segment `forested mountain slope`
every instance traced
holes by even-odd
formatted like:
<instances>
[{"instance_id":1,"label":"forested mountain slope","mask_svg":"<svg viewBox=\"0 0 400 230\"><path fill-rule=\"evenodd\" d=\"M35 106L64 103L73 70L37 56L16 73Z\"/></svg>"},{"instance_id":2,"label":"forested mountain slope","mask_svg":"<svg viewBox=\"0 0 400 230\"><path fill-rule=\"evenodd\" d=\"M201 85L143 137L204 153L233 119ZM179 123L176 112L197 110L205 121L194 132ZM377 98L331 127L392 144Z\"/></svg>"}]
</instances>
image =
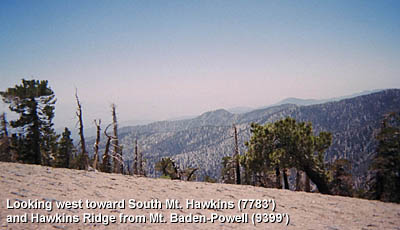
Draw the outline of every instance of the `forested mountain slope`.
<instances>
[{"instance_id":1,"label":"forested mountain slope","mask_svg":"<svg viewBox=\"0 0 400 230\"><path fill-rule=\"evenodd\" d=\"M155 175L154 164L163 157L169 156L176 160L181 167L199 167L198 173L199 177L206 175L218 178L221 170L221 160L223 156L231 156L234 150L234 145L232 124L236 124L239 131L240 153L247 151L244 144L250 137L249 125L253 122L262 123L271 122L289 116L301 121L308 121L312 122L315 132L326 131L333 133L333 143L327 152L325 160L330 161L340 158L349 159L352 163L352 172L357 182L362 181L368 167L371 158L374 154L377 142L374 138L384 114L391 112L400 112L400 89L390 89L370 94L334 102L307 106L300 106L288 104L261 109L242 114L233 114L223 109L205 113L193 119L174 121L163 121L141 126L125 127L120 130L120 138L123 145L125 161L131 161L134 149L134 141L138 140L140 150L146 159L150 175Z\"/></svg>"}]
</instances>

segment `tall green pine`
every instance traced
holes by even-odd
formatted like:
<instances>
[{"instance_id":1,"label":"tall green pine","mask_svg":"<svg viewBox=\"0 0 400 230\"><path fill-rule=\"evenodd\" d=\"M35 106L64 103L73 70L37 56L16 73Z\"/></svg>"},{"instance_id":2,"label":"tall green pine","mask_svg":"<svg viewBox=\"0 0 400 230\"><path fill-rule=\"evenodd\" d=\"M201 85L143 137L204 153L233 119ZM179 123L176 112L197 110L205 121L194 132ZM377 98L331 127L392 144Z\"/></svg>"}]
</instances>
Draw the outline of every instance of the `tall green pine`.
<instances>
[{"instance_id":1,"label":"tall green pine","mask_svg":"<svg viewBox=\"0 0 400 230\"><path fill-rule=\"evenodd\" d=\"M69 168L70 164L70 160L72 156L74 149L73 141L70 137L71 133L68 128L65 128L61 138L59 142L59 145L55 161L55 165L56 167Z\"/></svg>"},{"instance_id":2,"label":"tall green pine","mask_svg":"<svg viewBox=\"0 0 400 230\"><path fill-rule=\"evenodd\" d=\"M51 151L51 148L55 147L54 143L55 134L52 121L54 114L54 105L56 101L54 93L48 85L48 81L44 80L28 80L22 79L22 84L9 88L5 91L0 93L5 103L9 104L9 109L19 115L18 119L10 122L11 127L16 128L19 132L19 145L18 160L26 163L41 164L48 164L49 155Z\"/></svg>"},{"instance_id":3,"label":"tall green pine","mask_svg":"<svg viewBox=\"0 0 400 230\"><path fill-rule=\"evenodd\" d=\"M370 169L372 176L371 180L369 182L370 193L369 198L375 199L383 201L394 202L400 203L400 115L397 113L391 113L386 116L382 123L380 131L377 137L378 142L377 153L372 162Z\"/></svg>"}]
</instances>

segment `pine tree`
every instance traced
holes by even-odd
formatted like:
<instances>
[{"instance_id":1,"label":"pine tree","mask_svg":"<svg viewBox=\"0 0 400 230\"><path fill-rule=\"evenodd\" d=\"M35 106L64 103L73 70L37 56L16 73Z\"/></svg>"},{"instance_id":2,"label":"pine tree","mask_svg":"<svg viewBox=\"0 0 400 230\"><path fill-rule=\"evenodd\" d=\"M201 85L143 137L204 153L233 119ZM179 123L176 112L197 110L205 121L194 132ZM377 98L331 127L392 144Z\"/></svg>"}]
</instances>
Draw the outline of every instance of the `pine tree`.
<instances>
[{"instance_id":1,"label":"pine tree","mask_svg":"<svg viewBox=\"0 0 400 230\"><path fill-rule=\"evenodd\" d=\"M65 127L64 131L61 138L59 142L59 146L56 157L55 162L55 167L69 168L70 164L71 157L74 150L73 140L70 138L71 133L68 128Z\"/></svg>"},{"instance_id":2,"label":"pine tree","mask_svg":"<svg viewBox=\"0 0 400 230\"><path fill-rule=\"evenodd\" d=\"M10 110L19 114L19 118L15 121L10 122L11 126L19 131L19 145L18 160L26 163L41 164L47 164L51 150L51 147L54 147L54 139L56 139L52 121L54 114L54 105L56 101L54 93L48 85L48 81L44 80L28 80L22 79L22 84L9 88L5 91L0 93L5 103L10 104L9 107Z\"/></svg>"},{"instance_id":3,"label":"pine tree","mask_svg":"<svg viewBox=\"0 0 400 230\"><path fill-rule=\"evenodd\" d=\"M311 123L297 122L291 118L286 118L273 123L262 126L257 124L252 124L251 127L252 136L250 140L246 145L248 146L248 151L246 154L246 169L251 170L253 174L266 175L275 168L277 185L280 181L279 176L282 169L285 188L288 188L289 184L287 180L286 169L291 168L295 168L305 172L308 177L314 182L321 193L330 194L323 156L325 150L330 146L332 139L331 134L326 132L320 132L318 136L314 136Z\"/></svg>"},{"instance_id":4,"label":"pine tree","mask_svg":"<svg viewBox=\"0 0 400 230\"><path fill-rule=\"evenodd\" d=\"M179 171L178 168L175 163L171 158L167 157L166 158L162 158L159 162L156 163L155 167L156 171L157 171L161 172L162 176L163 177L173 179L181 179L181 176Z\"/></svg>"},{"instance_id":5,"label":"pine tree","mask_svg":"<svg viewBox=\"0 0 400 230\"><path fill-rule=\"evenodd\" d=\"M353 194L353 182L351 172L351 162L345 159L337 159L330 167L331 180L330 184L331 190L333 195L350 196L354 195Z\"/></svg>"},{"instance_id":6,"label":"pine tree","mask_svg":"<svg viewBox=\"0 0 400 230\"><path fill-rule=\"evenodd\" d=\"M233 160L233 158L229 156L227 156L222 158L222 162L221 177L222 183L233 184L236 182L235 179L235 160Z\"/></svg>"},{"instance_id":7,"label":"pine tree","mask_svg":"<svg viewBox=\"0 0 400 230\"><path fill-rule=\"evenodd\" d=\"M370 191L369 198L384 201L395 202L400 203L400 115L397 113L391 113L386 115L384 119L379 133L377 136L378 143L377 152L370 166L370 172L372 177L369 183L369 187Z\"/></svg>"},{"instance_id":8,"label":"pine tree","mask_svg":"<svg viewBox=\"0 0 400 230\"><path fill-rule=\"evenodd\" d=\"M5 113L4 112L1 116L0 114L0 161L4 161L7 162L11 161L12 158L11 155L12 152L10 146L10 138L8 132L8 127L7 129L8 124Z\"/></svg>"}]
</instances>

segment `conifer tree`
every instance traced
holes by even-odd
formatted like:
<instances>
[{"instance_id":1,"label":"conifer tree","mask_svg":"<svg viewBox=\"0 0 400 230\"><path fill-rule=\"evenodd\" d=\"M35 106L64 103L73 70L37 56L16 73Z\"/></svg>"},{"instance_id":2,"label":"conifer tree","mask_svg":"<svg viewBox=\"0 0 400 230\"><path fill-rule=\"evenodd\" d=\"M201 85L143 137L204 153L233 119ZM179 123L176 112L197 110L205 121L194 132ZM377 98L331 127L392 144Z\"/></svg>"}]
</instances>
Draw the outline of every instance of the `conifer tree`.
<instances>
[{"instance_id":1,"label":"conifer tree","mask_svg":"<svg viewBox=\"0 0 400 230\"><path fill-rule=\"evenodd\" d=\"M333 195L350 196L354 195L353 194L353 182L351 172L351 162L345 159L337 159L330 167L331 180L330 184L331 190Z\"/></svg>"},{"instance_id":2,"label":"conifer tree","mask_svg":"<svg viewBox=\"0 0 400 230\"><path fill-rule=\"evenodd\" d=\"M380 131L377 137L378 142L377 152L370 166L370 173L373 175L369 183L369 187L370 191L369 198L384 201L395 202L400 203L400 115L397 113L391 113L386 115L382 123Z\"/></svg>"},{"instance_id":3,"label":"conifer tree","mask_svg":"<svg viewBox=\"0 0 400 230\"><path fill-rule=\"evenodd\" d=\"M44 80L28 80L22 79L22 84L9 88L5 91L0 93L5 103L9 104L9 108L10 110L19 114L19 118L15 121L10 122L11 126L19 131L19 142L18 160L27 163L40 164L42 163L47 164L48 162L49 154L54 143L55 138L52 120L54 116L54 105L56 101L54 93L48 85L48 81Z\"/></svg>"},{"instance_id":4,"label":"conifer tree","mask_svg":"<svg viewBox=\"0 0 400 230\"><path fill-rule=\"evenodd\" d=\"M175 163L171 158L167 157L166 158L162 158L159 162L156 163L155 167L156 171L157 171L161 172L162 176L167 178L174 179L181 179L181 176L177 167Z\"/></svg>"},{"instance_id":5,"label":"conifer tree","mask_svg":"<svg viewBox=\"0 0 400 230\"><path fill-rule=\"evenodd\" d=\"M74 148L73 141L70 136L71 134L70 130L66 127L65 127L64 131L61 136L61 138L59 142L59 146L56 157L55 162L55 167L69 168L70 164L70 162Z\"/></svg>"},{"instance_id":6,"label":"conifer tree","mask_svg":"<svg viewBox=\"0 0 400 230\"><path fill-rule=\"evenodd\" d=\"M222 158L222 163L221 176L222 183L233 184L236 182L235 179L235 164L236 166L235 161L232 157L228 156L226 156Z\"/></svg>"},{"instance_id":7,"label":"conifer tree","mask_svg":"<svg viewBox=\"0 0 400 230\"><path fill-rule=\"evenodd\" d=\"M5 113L4 112L1 116L0 114L0 161L4 161L7 162L11 161L12 158L11 155L10 140L8 132L8 127L7 129L8 124Z\"/></svg>"},{"instance_id":8,"label":"conifer tree","mask_svg":"<svg viewBox=\"0 0 400 230\"><path fill-rule=\"evenodd\" d=\"M318 136L314 136L311 123L297 122L291 118L286 118L271 124L267 124L263 126L256 124L252 124L251 132L254 133L247 145L249 149L246 155L247 163L247 168L256 173L266 174L265 171L271 171L275 168L278 182L279 171L283 168L285 187L288 187L287 176L285 181L285 169L290 168L295 168L304 171L311 180L316 184L318 189L321 193L330 194L330 190L328 185L328 181L323 160L324 151L331 145L331 134L326 132L320 132Z\"/></svg>"}]
</instances>

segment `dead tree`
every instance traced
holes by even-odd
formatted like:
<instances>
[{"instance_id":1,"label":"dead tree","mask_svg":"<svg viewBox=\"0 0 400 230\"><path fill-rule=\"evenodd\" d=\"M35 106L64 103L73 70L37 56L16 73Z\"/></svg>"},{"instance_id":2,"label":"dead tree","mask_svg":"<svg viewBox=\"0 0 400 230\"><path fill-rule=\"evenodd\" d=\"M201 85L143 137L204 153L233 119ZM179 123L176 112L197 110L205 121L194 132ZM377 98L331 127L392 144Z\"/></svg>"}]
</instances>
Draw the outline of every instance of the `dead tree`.
<instances>
[{"instance_id":1,"label":"dead tree","mask_svg":"<svg viewBox=\"0 0 400 230\"><path fill-rule=\"evenodd\" d=\"M96 169L98 168L98 161L99 163L98 154L100 138L101 124L101 120L100 118L97 124L97 120L94 120L94 121L96 128L96 140L94 146L94 153L93 168Z\"/></svg>"},{"instance_id":2,"label":"dead tree","mask_svg":"<svg viewBox=\"0 0 400 230\"><path fill-rule=\"evenodd\" d=\"M104 133L107 138L107 140L105 152L103 156L103 160L102 167L105 171L103 172L115 172L114 169L113 164L112 166L110 161L111 159L113 163L117 162L117 163L120 167L121 171L119 172L123 172L122 169L124 169L125 165L119 152L122 151L120 146L119 145L117 149L116 147L113 143L115 142L116 137L108 134L107 132L108 128L113 124L109 124L106 128L104 132ZM110 155L110 147L114 147L115 148L114 149ZM116 149L117 152L115 152L115 149Z\"/></svg>"},{"instance_id":3,"label":"dead tree","mask_svg":"<svg viewBox=\"0 0 400 230\"><path fill-rule=\"evenodd\" d=\"M143 175L145 174L143 168L144 168L143 165L143 161L142 154L139 150L138 148L137 152L138 164L138 173L139 175Z\"/></svg>"},{"instance_id":4,"label":"dead tree","mask_svg":"<svg viewBox=\"0 0 400 230\"><path fill-rule=\"evenodd\" d=\"M233 125L234 130L235 146L235 153L233 158L235 162L235 177L236 184L241 184L240 164L239 159L239 153L238 140L238 136L237 129L235 125Z\"/></svg>"},{"instance_id":5,"label":"dead tree","mask_svg":"<svg viewBox=\"0 0 400 230\"><path fill-rule=\"evenodd\" d=\"M76 114L78 118L79 128L79 132L81 148L81 154L79 158L78 167L79 169L83 169L87 170L88 168L88 156L86 150L85 143L83 123L82 114L82 108L78 97L77 90L76 90L75 94L77 105L77 110Z\"/></svg>"},{"instance_id":6,"label":"dead tree","mask_svg":"<svg viewBox=\"0 0 400 230\"><path fill-rule=\"evenodd\" d=\"M134 175L138 175L139 174L138 171L138 147L137 140L135 140L135 150L134 154L133 167L133 171Z\"/></svg>"},{"instance_id":7,"label":"dead tree","mask_svg":"<svg viewBox=\"0 0 400 230\"><path fill-rule=\"evenodd\" d=\"M116 108L115 104L113 104L111 105L112 109L113 129L113 133L114 135L112 144L114 148L113 155L113 171L116 173L123 173L123 164L121 164L123 158L122 157L122 151L120 145L119 147L118 132L118 127L116 113Z\"/></svg>"},{"instance_id":8,"label":"dead tree","mask_svg":"<svg viewBox=\"0 0 400 230\"><path fill-rule=\"evenodd\" d=\"M111 124L107 126L104 132L104 133L107 138L106 146L105 147L105 151L102 158L101 171L104 172L111 173L112 170L111 165L110 158L111 160L109 153L110 144L112 139L112 137L107 134L107 130Z\"/></svg>"}]
</instances>

